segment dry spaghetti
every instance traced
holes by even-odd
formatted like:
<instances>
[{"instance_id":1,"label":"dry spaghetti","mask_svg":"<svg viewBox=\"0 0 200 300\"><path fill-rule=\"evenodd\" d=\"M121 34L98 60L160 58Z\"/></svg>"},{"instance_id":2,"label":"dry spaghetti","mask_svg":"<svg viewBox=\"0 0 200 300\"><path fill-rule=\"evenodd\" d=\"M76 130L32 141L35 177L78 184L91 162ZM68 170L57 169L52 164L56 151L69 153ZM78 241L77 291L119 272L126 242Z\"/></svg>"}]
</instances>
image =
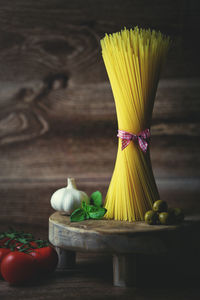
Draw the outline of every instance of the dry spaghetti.
<instances>
[{"instance_id":1,"label":"dry spaghetti","mask_svg":"<svg viewBox=\"0 0 200 300\"><path fill-rule=\"evenodd\" d=\"M115 102L117 115L119 132L128 132L134 137L122 151L121 147L126 141L119 137L118 151L114 171L106 197L105 204L107 211L106 217L110 219L134 221L139 220L143 220L145 212L151 208L154 201L160 199L152 170L149 149L144 153L136 140L142 138L139 134L150 128L153 108L156 91L161 69L169 47L170 42L169 38L154 30L146 30L136 27L129 30L125 29L119 32L105 36L101 41L103 59L105 64L113 93Z\"/></svg>"}]
</instances>

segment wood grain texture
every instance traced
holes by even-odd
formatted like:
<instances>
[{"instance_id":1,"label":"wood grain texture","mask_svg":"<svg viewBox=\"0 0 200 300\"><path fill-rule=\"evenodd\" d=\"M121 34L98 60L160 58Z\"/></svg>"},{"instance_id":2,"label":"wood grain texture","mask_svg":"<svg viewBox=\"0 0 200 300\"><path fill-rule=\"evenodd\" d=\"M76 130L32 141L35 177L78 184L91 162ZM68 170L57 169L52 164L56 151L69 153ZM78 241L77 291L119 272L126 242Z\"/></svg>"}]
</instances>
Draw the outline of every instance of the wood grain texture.
<instances>
[{"instance_id":1,"label":"wood grain texture","mask_svg":"<svg viewBox=\"0 0 200 300\"><path fill-rule=\"evenodd\" d=\"M149 225L142 221L134 222L119 221L102 219L103 220L87 220L79 222L70 222L70 217L59 212L56 212L50 216L49 221L52 225L56 227L57 225L60 229L69 233L86 234L93 234L101 236L108 235L111 239L113 235L119 235L119 238L125 235L126 236L135 237L139 235L146 235L146 233L154 233L168 231L175 231L183 227L187 226L187 222L177 225L170 225L166 226L162 225L158 226ZM57 234L54 235L52 231L52 238L57 239Z\"/></svg>"},{"instance_id":2,"label":"wood grain texture","mask_svg":"<svg viewBox=\"0 0 200 300\"><path fill-rule=\"evenodd\" d=\"M137 259L136 255L118 255L114 254L113 259L113 278L114 286L124 287L131 286L136 286L136 273Z\"/></svg>"},{"instance_id":3,"label":"wood grain texture","mask_svg":"<svg viewBox=\"0 0 200 300\"><path fill-rule=\"evenodd\" d=\"M183 239L186 244L188 232L193 231L195 227L194 222L187 220L178 225L170 225L166 226L162 225L158 226L149 225L144 222L131 222L108 220L88 220L80 222L70 222L70 217L64 215L57 212L49 217L49 240L54 246L71 251L96 252L106 252L114 254L164 254L171 253L175 254L180 252L183 247ZM197 228L199 222L196 220Z\"/></svg>"},{"instance_id":4,"label":"wood grain texture","mask_svg":"<svg viewBox=\"0 0 200 300\"><path fill-rule=\"evenodd\" d=\"M155 0L154 4L143 1L133 3L129 0L123 6L121 0L115 1L92 2L88 0L83 5L77 0L72 3L59 2L59 5L53 1L37 4L33 1L29 1L17 0L15 7L9 6L6 1L1 1L1 52L0 59L1 67L0 80L1 84L0 105L1 116L0 129L1 145L30 140L43 135L53 127L61 131L62 125L67 128L69 123L76 127L76 120L107 119L115 119L115 112L110 89L102 59L99 41L105 32L111 32L121 29L124 25L130 27L135 25L158 28L164 32L172 35L174 42L163 74L163 78L172 78L171 82L165 82L165 87L158 95L157 107L154 114L155 122L157 118L164 121L176 118L173 123L171 120L169 131L178 134L186 127L185 134L199 134L197 121L199 109L199 77L197 60L198 56L194 52L198 53L198 45L192 46L191 41L195 41L194 36L196 30L194 14L196 10L196 1L189 5L187 1L162 1L162 6ZM166 135L169 129L161 124L156 131ZM176 86L177 80L180 76L184 80ZM192 120L192 124L188 125L185 118ZM8 21L12 14L12 24ZM192 77L189 84L188 89L188 77ZM178 126L179 122L183 123Z\"/></svg>"}]
</instances>

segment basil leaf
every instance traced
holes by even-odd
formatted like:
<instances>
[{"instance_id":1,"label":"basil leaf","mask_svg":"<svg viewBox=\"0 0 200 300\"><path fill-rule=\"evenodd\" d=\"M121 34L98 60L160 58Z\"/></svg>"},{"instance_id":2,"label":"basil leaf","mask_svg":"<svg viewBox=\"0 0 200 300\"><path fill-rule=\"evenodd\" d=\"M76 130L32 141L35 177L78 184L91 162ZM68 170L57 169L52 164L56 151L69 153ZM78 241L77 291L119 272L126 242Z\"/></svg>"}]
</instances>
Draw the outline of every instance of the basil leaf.
<instances>
[{"instance_id":1,"label":"basil leaf","mask_svg":"<svg viewBox=\"0 0 200 300\"><path fill-rule=\"evenodd\" d=\"M98 207L101 207L102 205L102 195L100 191L95 191L97 192L93 192L91 195L90 199L91 203Z\"/></svg>"},{"instance_id":2,"label":"basil leaf","mask_svg":"<svg viewBox=\"0 0 200 300\"><path fill-rule=\"evenodd\" d=\"M91 205L87 205L86 210L88 213L91 212L96 212L99 208L97 206Z\"/></svg>"},{"instance_id":3,"label":"basil leaf","mask_svg":"<svg viewBox=\"0 0 200 300\"><path fill-rule=\"evenodd\" d=\"M90 219L89 213L87 212L85 212L85 218L86 220Z\"/></svg>"},{"instance_id":4,"label":"basil leaf","mask_svg":"<svg viewBox=\"0 0 200 300\"><path fill-rule=\"evenodd\" d=\"M84 201L82 201L81 205L83 210L85 214L85 219L89 219L90 218L88 212L88 206L86 202Z\"/></svg>"},{"instance_id":5,"label":"basil leaf","mask_svg":"<svg viewBox=\"0 0 200 300\"><path fill-rule=\"evenodd\" d=\"M86 210L87 205L85 201L82 201L81 204L82 209Z\"/></svg>"},{"instance_id":6,"label":"basil leaf","mask_svg":"<svg viewBox=\"0 0 200 300\"><path fill-rule=\"evenodd\" d=\"M100 219L104 216L107 211L107 209L102 207L98 208L97 207L96 211L92 211L88 212L91 219Z\"/></svg>"},{"instance_id":7,"label":"basil leaf","mask_svg":"<svg viewBox=\"0 0 200 300\"><path fill-rule=\"evenodd\" d=\"M76 222L85 220L87 216L86 217L86 213L83 208L79 208L75 210L74 210L70 217L70 221L72 222Z\"/></svg>"}]
</instances>

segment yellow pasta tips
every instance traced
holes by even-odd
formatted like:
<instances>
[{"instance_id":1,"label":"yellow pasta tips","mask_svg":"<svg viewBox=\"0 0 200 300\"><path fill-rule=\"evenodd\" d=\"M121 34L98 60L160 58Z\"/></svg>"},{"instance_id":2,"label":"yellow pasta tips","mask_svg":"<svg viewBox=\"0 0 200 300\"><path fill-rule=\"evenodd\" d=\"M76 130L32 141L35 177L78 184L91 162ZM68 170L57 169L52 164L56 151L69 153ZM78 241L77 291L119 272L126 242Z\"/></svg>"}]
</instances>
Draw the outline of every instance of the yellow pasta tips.
<instances>
[{"instance_id":1,"label":"yellow pasta tips","mask_svg":"<svg viewBox=\"0 0 200 300\"><path fill-rule=\"evenodd\" d=\"M136 135L145 129L150 128L154 101L161 70L170 45L170 38L154 30L140 29L136 27L133 29L125 29L120 32L107 35L101 40L102 54L110 82L115 102L119 129ZM105 206L107 210L106 218L110 219L132 221L143 220L145 212L152 208L153 202L160 198L159 196L152 169L149 150L145 153L142 151L137 142L133 141L123 150L121 148L122 139L119 139L118 151L114 170L105 201Z\"/></svg>"}]
</instances>

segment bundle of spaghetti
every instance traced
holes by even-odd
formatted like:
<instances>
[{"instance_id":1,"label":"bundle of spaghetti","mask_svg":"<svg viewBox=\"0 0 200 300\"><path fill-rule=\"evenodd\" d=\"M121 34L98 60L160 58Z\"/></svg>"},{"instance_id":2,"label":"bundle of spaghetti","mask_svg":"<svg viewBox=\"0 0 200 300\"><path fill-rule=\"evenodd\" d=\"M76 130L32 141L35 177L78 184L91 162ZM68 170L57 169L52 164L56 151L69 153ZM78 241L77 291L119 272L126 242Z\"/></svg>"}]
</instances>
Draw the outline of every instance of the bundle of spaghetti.
<instances>
[{"instance_id":1,"label":"bundle of spaghetti","mask_svg":"<svg viewBox=\"0 0 200 300\"><path fill-rule=\"evenodd\" d=\"M142 29L136 28L128 30L126 28L120 32L107 35L101 40L102 54L110 82L115 102L118 122L118 129L135 134L139 133L147 128L150 128L154 101L161 70L163 64L169 47L170 39L159 32ZM107 210L106 218L110 219L134 221L139 220L143 220L145 212L152 208L153 202L159 199L159 195L152 170L149 149L144 153L140 148L137 142L131 141L129 145L122 151L121 146L122 140L119 138L117 157L114 170L105 201L105 206Z\"/></svg>"}]
</instances>

